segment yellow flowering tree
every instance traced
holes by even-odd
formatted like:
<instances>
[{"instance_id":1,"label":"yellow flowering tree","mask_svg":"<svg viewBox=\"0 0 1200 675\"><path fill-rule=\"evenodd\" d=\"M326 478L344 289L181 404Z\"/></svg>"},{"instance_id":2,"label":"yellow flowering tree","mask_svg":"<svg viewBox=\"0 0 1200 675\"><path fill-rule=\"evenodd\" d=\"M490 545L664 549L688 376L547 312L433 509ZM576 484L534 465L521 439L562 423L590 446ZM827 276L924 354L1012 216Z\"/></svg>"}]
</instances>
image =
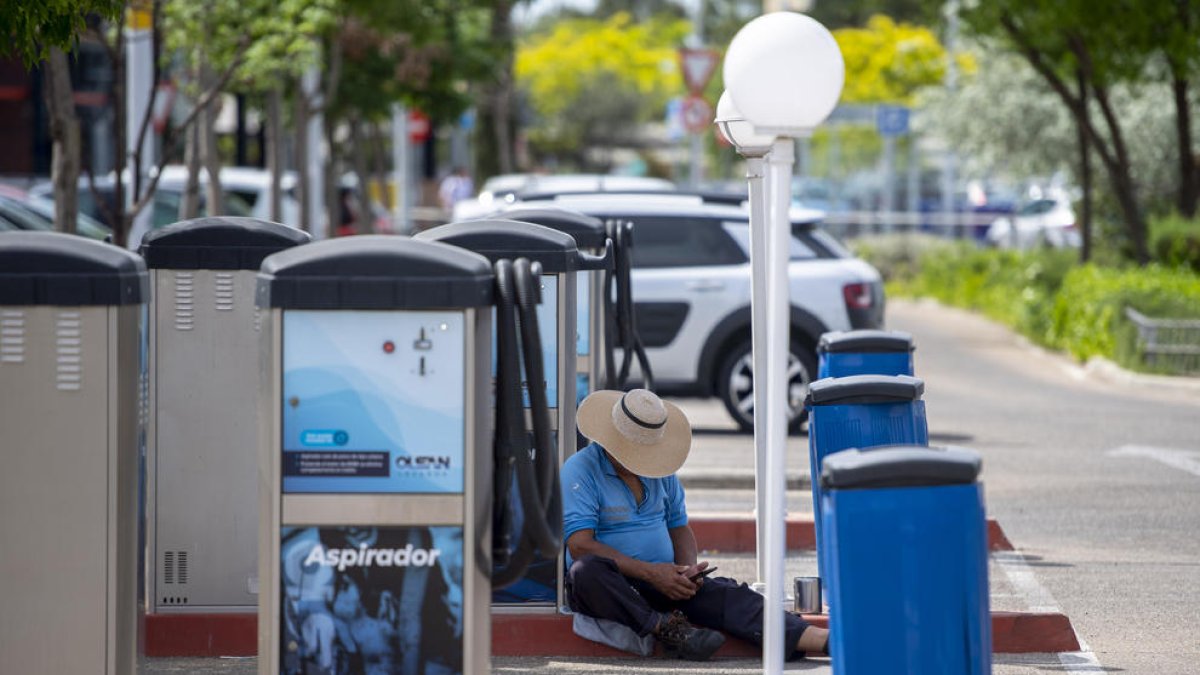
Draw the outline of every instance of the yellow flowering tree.
<instances>
[{"instance_id":1,"label":"yellow flowering tree","mask_svg":"<svg viewBox=\"0 0 1200 675\"><path fill-rule=\"evenodd\" d=\"M527 131L533 150L557 155L583 168L597 165L588 149L636 144L637 128L644 122L662 117L667 100L684 92L676 51L691 28L686 21L662 16L635 22L628 13L619 12L606 19L572 18L561 20L519 42L515 63L517 83L537 117Z\"/></svg>"},{"instance_id":2,"label":"yellow flowering tree","mask_svg":"<svg viewBox=\"0 0 1200 675\"><path fill-rule=\"evenodd\" d=\"M875 15L861 28L845 28L834 31L834 36L842 52L846 66L845 86L841 99L842 103L864 104L883 103L911 105L916 92L923 87L940 84L945 76L948 54L934 33L928 27L896 22L885 15ZM975 65L966 57L959 57L959 67L970 72Z\"/></svg>"}]
</instances>

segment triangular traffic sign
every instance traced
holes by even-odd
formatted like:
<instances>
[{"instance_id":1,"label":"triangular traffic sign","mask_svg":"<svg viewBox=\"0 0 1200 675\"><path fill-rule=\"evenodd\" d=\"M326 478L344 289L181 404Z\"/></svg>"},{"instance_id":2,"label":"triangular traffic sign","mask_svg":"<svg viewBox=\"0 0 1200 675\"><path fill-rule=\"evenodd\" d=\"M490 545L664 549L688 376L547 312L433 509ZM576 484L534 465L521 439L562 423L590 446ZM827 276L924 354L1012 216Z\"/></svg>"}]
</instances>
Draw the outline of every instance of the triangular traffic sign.
<instances>
[{"instance_id":1,"label":"triangular traffic sign","mask_svg":"<svg viewBox=\"0 0 1200 675\"><path fill-rule=\"evenodd\" d=\"M702 49L681 48L679 52L682 72L685 85L690 93L698 95L702 93L714 74L721 57L720 52L710 49Z\"/></svg>"}]
</instances>

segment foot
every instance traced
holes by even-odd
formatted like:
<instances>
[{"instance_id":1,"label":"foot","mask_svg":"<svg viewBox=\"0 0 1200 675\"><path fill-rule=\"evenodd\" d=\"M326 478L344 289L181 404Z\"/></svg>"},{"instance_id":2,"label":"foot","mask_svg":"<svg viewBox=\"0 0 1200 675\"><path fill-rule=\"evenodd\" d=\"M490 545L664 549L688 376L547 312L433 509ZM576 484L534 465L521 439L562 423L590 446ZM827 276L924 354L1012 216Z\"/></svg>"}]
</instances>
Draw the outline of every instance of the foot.
<instances>
[{"instance_id":1,"label":"foot","mask_svg":"<svg viewBox=\"0 0 1200 675\"><path fill-rule=\"evenodd\" d=\"M809 626L801 635L796 648L798 652L805 653L817 654L828 656L829 630L816 627L817 626Z\"/></svg>"},{"instance_id":2,"label":"foot","mask_svg":"<svg viewBox=\"0 0 1200 675\"><path fill-rule=\"evenodd\" d=\"M655 632L655 636L669 654L685 660L698 661L708 661L726 640L720 632L694 626L688 622L682 612L676 611L662 618Z\"/></svg>"}]
</instances>

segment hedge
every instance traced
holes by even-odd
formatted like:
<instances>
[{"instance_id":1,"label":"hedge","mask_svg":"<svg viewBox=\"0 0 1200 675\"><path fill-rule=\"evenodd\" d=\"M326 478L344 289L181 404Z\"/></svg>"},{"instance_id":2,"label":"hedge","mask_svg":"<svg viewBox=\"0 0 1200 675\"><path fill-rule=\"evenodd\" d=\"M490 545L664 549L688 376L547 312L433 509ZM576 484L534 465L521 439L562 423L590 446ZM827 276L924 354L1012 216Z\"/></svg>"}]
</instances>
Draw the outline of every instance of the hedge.
<instances>
[{"instance_id":1,"label":"hedge","mask_svg":"<svg viewBox=\"0 0 1200 675\"><path fill-rule=\"evenodd\" d=\"M1039 250L1024 252L981 249L972 244L907 236L862 240L856 247L860 255L877 266L886 278L889 296L931 297L950 305L976 310L1013 328L1040 344L1065 351L1082 360L1100 355L1131 369L1150 371L1137 352L1135 327L1124 315L1124 307L1131 307L1152 318L1200 318L1200 276L1184 267L1112 268L1078 264L1076 251Z\"/></svg>"}]
</instances>

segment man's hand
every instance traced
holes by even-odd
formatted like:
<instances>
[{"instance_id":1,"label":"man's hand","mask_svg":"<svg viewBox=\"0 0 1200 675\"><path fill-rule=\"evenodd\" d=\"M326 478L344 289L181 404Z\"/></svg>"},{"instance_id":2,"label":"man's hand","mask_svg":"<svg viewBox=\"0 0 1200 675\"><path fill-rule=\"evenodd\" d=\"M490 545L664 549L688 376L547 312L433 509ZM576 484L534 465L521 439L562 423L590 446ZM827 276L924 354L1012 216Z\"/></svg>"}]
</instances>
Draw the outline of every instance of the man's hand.
<instances>
[{"instance_id":1,"label":"man's hand","mask_svg":"<svg viewBox=\"0 0 1200 675\"><path fill-rule=\"evenodd\" d=\"M687 566L681 566L670 563L655 563L649 565L646 572L645 580L671 600L687 600L695 595L698 585L687 578L683 573L691 568Z\"/></svg>"},{"instance_id":2,"label":"man's hand","mask_svg":"<svg viewBox=\"0 0 1200 675\"><path fill-rule=\"evenodd\" d=\"M705 570L709 567L709 563L705 561L685 567L680 574L689 580ZM704 578L702 577L694 581L698 586L703 584Z\"/></svg>"}]
</instances>

